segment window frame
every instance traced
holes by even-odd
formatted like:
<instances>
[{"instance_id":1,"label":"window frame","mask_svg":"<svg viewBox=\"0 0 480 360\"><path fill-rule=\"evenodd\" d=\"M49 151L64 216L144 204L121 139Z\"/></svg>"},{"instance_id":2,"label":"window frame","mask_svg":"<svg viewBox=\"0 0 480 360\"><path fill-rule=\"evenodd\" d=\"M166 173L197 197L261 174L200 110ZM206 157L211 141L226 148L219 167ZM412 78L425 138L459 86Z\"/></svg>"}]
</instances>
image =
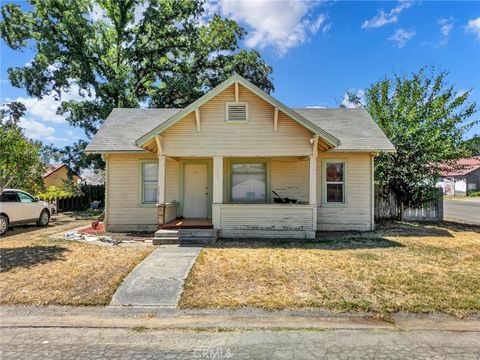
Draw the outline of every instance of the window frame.
<instances>
[{"instance_id":1,"label":"window frame","mask_svg":"<svg viewBox=\"0 0 480 360\"><path fill-rule=\"evenodd\" d=\"M345 159L322 159L322 205L324 207L347 207L347 197L348 161ZM326 172L328 164L343 164L343 182L327 182L327 176ZM327 184L342 184L342 202L327 202Z\"/></svg>"},{"instance_id":2,"label":"window frame","mask_svg":"<svg viewBox=\"0 0 480 360\"><path fill-rule=\"evenodd\" d=\"M158 161L154 160L143 160L139 161L139 180L138 199L138 203L139 207L156 207L158 200ZM144 183L145 185L144 176L144 165L147 164L156 164L157 166L157 170L156 175L157 173L156 190L156 198L155 202L145 202L144 199Z\"/></svg>"},{"instance_id":3,"label":"window frame","mask_svg":"<svg viewBox=\"0 0 480 360\"><path fill-rule=\"evenodd\" d=\"M248 123L249 121L249 106L248 102L242 102L238 101L240 102L225 102L225 122L228 123L235 124L239 124ZM246 119L244 120L230 120L229 117L229 106L231 106L232 105L245 105L246 109Z\"/></svg>"},{"instance_id":4,"label":"window frame","mask_svg":"<svg viewBox=\"0 0 480 360\"><path fill-rule=\"evenodd\" d=\"M234 204L267 204L271 203L271 190L270 165L270 159L256 158L251 159L245 158L240 159L228 159L228 177L227 198L229 203ZM265 167L265 200L260 202L256 201L245 202L233 201L232 194L232 190L233 166L231 166L235 164L263 164Z\"/></svg>"}]
</instances>

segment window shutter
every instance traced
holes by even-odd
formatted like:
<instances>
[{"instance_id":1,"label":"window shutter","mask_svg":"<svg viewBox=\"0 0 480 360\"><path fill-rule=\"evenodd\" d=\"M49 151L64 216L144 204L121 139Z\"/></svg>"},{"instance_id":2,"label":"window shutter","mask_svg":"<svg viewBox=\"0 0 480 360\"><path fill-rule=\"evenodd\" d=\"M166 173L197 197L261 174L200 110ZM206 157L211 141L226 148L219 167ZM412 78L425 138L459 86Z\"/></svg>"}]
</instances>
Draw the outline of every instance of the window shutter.
<instances>
[{"instance_id":1,"label":"window shutter","mask_svg":"<svg viewBox=\"0 0 480 360\"><path fill-rule=\"evenodd\" d=\"M228 115L227 120L230 121L244 121L248 120L247 117L247 104L241 103L230 103L232 104L228 104Z\"/></svg>"}]
</instances>

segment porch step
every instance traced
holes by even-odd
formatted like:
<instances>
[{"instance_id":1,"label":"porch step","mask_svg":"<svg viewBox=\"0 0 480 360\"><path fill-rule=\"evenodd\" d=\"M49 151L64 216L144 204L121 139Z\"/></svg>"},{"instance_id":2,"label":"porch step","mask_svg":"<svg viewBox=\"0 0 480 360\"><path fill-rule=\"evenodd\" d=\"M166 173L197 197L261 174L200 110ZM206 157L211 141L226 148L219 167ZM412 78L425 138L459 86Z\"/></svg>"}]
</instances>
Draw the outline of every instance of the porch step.
<instances>
[{"instance_id":1,"label":"porch step","mask_svg":"<svg viewBox=\"0 0 480 360\"><path fill-rule=\"evenodd\" d=\"M187 245L192 244L210 244L215 243L218 237L218 230L214 229L205 229L185 229L171 230L161 229L156 232L153 241L153 245L172 244L183 244Z\"/></svg>"}]
</instances>

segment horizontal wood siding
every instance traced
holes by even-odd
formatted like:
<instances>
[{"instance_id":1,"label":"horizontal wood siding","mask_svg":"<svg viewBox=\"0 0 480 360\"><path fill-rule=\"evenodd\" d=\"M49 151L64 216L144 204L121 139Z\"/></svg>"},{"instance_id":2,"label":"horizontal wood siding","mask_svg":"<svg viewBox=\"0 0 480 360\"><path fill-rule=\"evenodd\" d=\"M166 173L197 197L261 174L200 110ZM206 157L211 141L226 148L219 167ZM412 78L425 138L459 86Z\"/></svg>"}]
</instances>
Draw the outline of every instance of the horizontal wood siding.
<instances>
[{"instance_id":1,"label":"horizontal wood siding","mask_svg":"<svg viewBox=\"0 0 480 360\"><path fill-rule=\"evenodd\" d=\"M197 157L206 156L278 156L309 155L312 151L312 147L308 140L312 137L312 133L284 114L280 112L278 122L278 131L273 132L274 120L274 107L240 85L240 101L249 103L249 121L242 123L225 123L225 103L234 101L234 85L200 107L200 131L197 130L194 112L190 114L162 133L164 156L193 156Z\"/></svg>"},{"instance_id":2,"label":"horizontal wood siding","mask_svg":"<svg viewBox=\"0 0 480 360\"><path fill-rule=\"evenodd\" d=\"M158 161L156 154L110 154L108 161L109 171L107 190L109 192L107 209L108 231L131 231L156 230L158 213L155 205L146 206L141 204L141 195L140 191L141 179L140 161L145 160ZM178 201L178 162L171 160L167 160L166 165L166 193L168 202Z\"/></svg>"},{"instance_id":3,"label":"horizontal wood siding","mask_svg":"<svg viewBox=\"0 0 480 360\"><path fill-rule=\"evenodd\" d=\"M151 207L140 207L139 186L141 179L139 164L139 160L158 160L154 154L111 154L109 157L109 182L107 188L109 193L108 214L108 231L140 230L155 229L157 222L157 209L155 206Z\"/></svg>"},{"instance_id":4,"label":"horizontal wood siding","mask_svg":"<svg viewBox=\"0 0 480 360\"><path fill-rule=\"evenodd\" d=\"M321 204L324 178L322 173L323 169L322 162L323 159L338 159L347 161L346 188L346 204L335 207L328 207L320 205L318 212L318 230L323 231L334 231L355 230L366 231L371 229L372 218L371 189L371 155L360 153L327 153L319 153L317 168L317 185L318 203Z\"/></svg>"},{"instance_id":5,"label":"horizontal wood siding","mask_svg":"<svg viewBox=\"0 0 480 360\"><path fill-rule=\"evenodd\" d=\"M281 197L286 196L292 199L296 199L300 201L308 201L309 196L308 192L309 188L309 158L299 160L298 158L275 158L271 160L271 189L277 192Z\"/></svg>"},{"instance_id":6,"label":"horizontal wood siding","mask_svg":"<svg viewBox=\"0 0 480 360\"><path fill-rule=\"evenodd\" d=\"M271 204L225 204L221 205L220 221L221 229L268 230L312 230L313 226L312 207L307 205L293 205Z\"/></svg>"}]
</instances>

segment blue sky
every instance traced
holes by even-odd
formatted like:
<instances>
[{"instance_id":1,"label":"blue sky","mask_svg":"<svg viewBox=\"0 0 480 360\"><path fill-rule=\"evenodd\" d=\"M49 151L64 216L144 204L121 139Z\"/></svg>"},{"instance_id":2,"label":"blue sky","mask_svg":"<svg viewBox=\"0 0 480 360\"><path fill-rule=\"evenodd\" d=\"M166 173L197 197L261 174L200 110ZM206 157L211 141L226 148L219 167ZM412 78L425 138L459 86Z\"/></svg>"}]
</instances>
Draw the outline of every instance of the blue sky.
<instances>
[{"instance_id":1,"label":"blue sky","mask_svg":"<svg viewBox=\"0 0 480 360\"><path fill-rule=\"evenodd\" d=\"M404 2L345 2L279 1L263 0L251 1L229 0L216 0L209 3L209 10L237 19L249 32L243 44L246 48L256 47L274 70L275 97L290 107L320 106L337 107L344 101L344 93L349 89L361 95L364 88L386 75L416 71L424 65L433 65L451 72L449 78L459 92L473 88L472 100L480 104L480 2L442 1ZM64 146L84 136L81 130L71 127L60 116L54 115L57 104L50 96L40 101L29 98L23 90L9 86L6 73L9 66L22 66L34 57L29 50L14 53L1 40L1 88L0 99L2 103L9 99L18 99L27 104L28 112L22 124L31 137L60 146ZM468 133L468 137L480 132L479 124ZM76 97L74 93L64 95Z\"/></svg>"}]
</instances>

